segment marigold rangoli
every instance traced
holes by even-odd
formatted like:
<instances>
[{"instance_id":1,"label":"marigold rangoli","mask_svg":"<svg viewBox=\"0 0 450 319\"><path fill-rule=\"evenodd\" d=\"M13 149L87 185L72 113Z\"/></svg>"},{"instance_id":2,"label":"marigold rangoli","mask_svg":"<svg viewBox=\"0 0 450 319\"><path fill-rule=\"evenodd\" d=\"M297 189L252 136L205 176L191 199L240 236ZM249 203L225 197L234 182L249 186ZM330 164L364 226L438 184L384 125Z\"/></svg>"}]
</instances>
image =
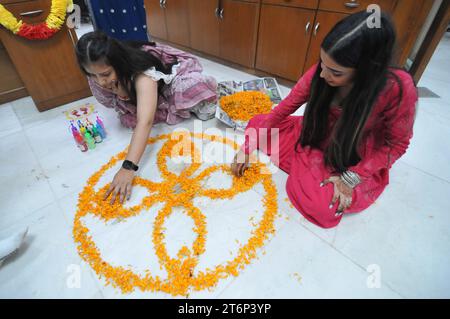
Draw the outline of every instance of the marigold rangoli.
<instances>
[{"instance_id":1,"label":"marigold rangoli","mask_svg":"<svg viewBox=\"0 0 450 319\"><path fill-rule=\"evenodd\" d=\"M178 147L179 141L171 139L171 135L167 134L148 139L150 145L162 140L166 140L157 155L157 164L163 178L163 182L154 182L139 177L135 178L133 184L149 189L149 195L143 198L140 204L130 208L126 208L116 201L113 206L101 199L109 184L96 191L94 188L104 173L118 162L124 159L126 155L125 151L118 154L88 179L87 185L79 195L78 209L74 221L73 235L80 255L93 269L98 275L105 278L107 283L120 288L124 293L131 292L136 288L145 291L160 291L174 295L186 295L190 288L197 291L213 287L219 280L230 275L237 276L240 271L256 257L256 250L262 247L269 234L274 232L274 220L277 214L277 191L270 174L261 174L266 165L254 162L240 179L233 176L232 188L226 189L206 189L202 187L202 181L214 172L220 171L232 175L228 164L210 166L194 177L193 174L199 169L201 157L192 140L188 140L189 145L176 152L182 157L184 150L190 149L191 164L177 176L168 170L166 159L174 154L174 147ZM266 194L263 200L264 212L262 219L255 227L247 243L241 246L235 258L210 269L200 271L194 276L194 270L198 263L198 257L204 253L207 231L205 215L192 203L195 196L203 196L213 199L231 199L238 194L250 190L258 183L262 183ZM139 275L122 266L116 267L103 260L101 254L87 228L80 219L91 213L106 221L118 218L126 218L143 213L158 202L165 203L155 219L152 235L153 246L161 267L165 267L167 278L151 275L151 270L147 270L145 276ZM193 219L195 225L194 230L197 236L191 248L184 246L178 251L177 258L170 257L165 246L164 223L174 207L183 207L187 215ZM233 141L219 136L190 133L191 138L205 139L226 144L237 150L239 146ZM175 186L179 186L179 191L174 191Z\"/></svg>"}]
</instances>

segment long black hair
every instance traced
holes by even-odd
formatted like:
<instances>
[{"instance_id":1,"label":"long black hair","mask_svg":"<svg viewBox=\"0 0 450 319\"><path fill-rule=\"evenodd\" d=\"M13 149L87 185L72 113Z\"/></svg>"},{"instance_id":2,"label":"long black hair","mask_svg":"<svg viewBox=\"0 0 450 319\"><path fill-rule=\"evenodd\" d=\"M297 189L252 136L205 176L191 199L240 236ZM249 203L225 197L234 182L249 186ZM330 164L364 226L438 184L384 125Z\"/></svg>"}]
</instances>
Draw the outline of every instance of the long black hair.
<instances>
[{"instance_id":1,"label":"long black hair","mask_svg":"<svg viewBox=\"0 0 450 319\"><path fill-rule=\"evenodd\" d=\"M389 17L385 13L381 14L380 27L369 26L368 22L371 17L371 13L364 11L350 15L336 24L324 39L321 48L341 66L355 69L352 89L342 103L342 112L334 127L329 141L324 151L324 163L340 174L361 160L358 150L364 133L365 125L375 103L387 82L388 78L392 77L401 87L399 78L390 70L396 39L395 29ZM296 145L296 151L299 144L303 147L308 146L318 149L327 137L328 125L328 116L333 99L339 88L330 86L320 75L322 71L320 62L311 83L310 98L305 110L302 131Z\"/></svg>"},{"instance_id":2,"label":"long black hair","mask_svg":"<svg viewBox=\"0 0 450 319\"><path fill-rule=\"evenodd\" d=\"M136 41L125 42L119 41L107 35L101 31L94 31L83 35L76 44L76 54L79 65L82 71L89 76L85 68L89 64L98 62L102 62L114 68L119 82L126 91L132 103L136 105L137 99L135 85L135 80L137 75L153 67L158 71L170 75L173 64L167 65L163 64L161 60L152 54L146 52L141 49L143 45L156 45L152 42L140 42ZM161 91L162 79L158 83L158 90Z\"/></svg>"}]
</instances>

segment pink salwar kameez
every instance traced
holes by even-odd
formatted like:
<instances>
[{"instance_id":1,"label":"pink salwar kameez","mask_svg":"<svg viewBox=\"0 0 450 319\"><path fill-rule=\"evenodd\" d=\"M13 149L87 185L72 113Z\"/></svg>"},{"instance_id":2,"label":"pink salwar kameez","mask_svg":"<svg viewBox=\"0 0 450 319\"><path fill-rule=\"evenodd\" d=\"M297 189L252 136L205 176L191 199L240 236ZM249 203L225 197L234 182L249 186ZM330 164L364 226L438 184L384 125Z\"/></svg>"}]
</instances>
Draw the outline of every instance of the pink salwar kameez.
<instances>
[{"instance_id":1,"label":"pink salwar kameez","mask_svg":"<svg viewBox=\"0 0 450 319\"><path fill-rule=\"evenodd\" d=\"M311 222L323 228L330 228L336 226L342 219L342 214L336 214L340 202L329 208L335 188L331 182L321 188L320 183L334 174L331 169L325 166L323 151L326 146L333 128L342 110L336 106L331 107L329 115L329 126L328 135L320 149L304 148L299 144L296 152L295 145L301 133L303 116L289 116L309 100L311 82L317 67L316 64L300 79L287 97L269 114L255 116L249 123L246 130L246 141L242 148L247 154L258 148L273 158L278 159L277 165L289 175L286 184L286 191L291 202L302 215ZM405 153L413 134L413 127L416 103L418 99L417 90L410 75L405 71L393 69L392 71L401 79L402 92L400 100L400 87L394 79L389 79L385 87L377 99L365 127L364 135L359 152L361 160L358 164L348 169L360 175L363 182L354 188L351 206L343 212L344 214L360 212L369 207L381 194L389 182L389 170L394 162ZM259 134L250 134L251 127L257 130L275 128L279 129L279 146L277 154L271 154L270 132L267 143L259 143Z\"/></svg>"}]
</instances>

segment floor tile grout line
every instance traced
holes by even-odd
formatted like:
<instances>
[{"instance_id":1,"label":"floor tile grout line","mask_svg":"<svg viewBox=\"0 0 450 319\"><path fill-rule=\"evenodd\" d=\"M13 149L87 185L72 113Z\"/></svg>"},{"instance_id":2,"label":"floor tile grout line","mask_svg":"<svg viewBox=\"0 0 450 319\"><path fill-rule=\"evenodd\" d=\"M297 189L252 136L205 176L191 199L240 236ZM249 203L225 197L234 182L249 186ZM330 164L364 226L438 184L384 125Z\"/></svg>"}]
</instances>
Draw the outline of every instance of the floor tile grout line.
<instances>
[{"instance_id":1,"label":"floor tile grout line","mask_svg":"<svg viewBox=\"0 0 450 319\"><path fill-rule=\"evenodd\" d=\"M21 127L21 129L18 129L18 130L7 133L5 135L1 135L0 137L3 138L7 138L11 136L12 135L20 133L24 133L24 131Z\"/></svg>"},{"instance_id":2,"label":"floor tile grout line","mask_svg":"<svg viewBox=\"0 0 450 319\"><path fill-rule=\"evenodd\" d=\"M40 169L44 174L47 184L49 187L51 191L53 196L54 202L57 202L58 200L58 199L54 190L52 186L49 181L49 177L46 175L46 171L44 169L40 160L32 146L29 138L25 131L24 130L24 135L31 150L38 164Z\"/></svg>"},{"instance_id":3,"label":"floor tile grout line","mask_svg":"<svg viewBox=\"0 0 450 319\"><path fill-rule=\"evenodd\" d=\"M448 125L448 121L450 118L450 114L438 114L441 112L430 111L428 107L429 106L421 106L420 108L420 112L424 112L429 115L437 117L440 117L441 123L445 126L447 123Z\"/></svg>"},{"instance_id":4,"label":"floor tile grout line","mask_svg":"<svg viewBox=\"0 0 450 319\"><path fill-rule=\"evenodd\" d=\"M225 291L226 290L237 280L239 276L237 276L228 284L222 290L217 296L218 299ZM272 236L264 246L265 247L261 247L260 250L264 250L264 248L268 246L273 240L275 238L275 234L274 236ZM279 232L286 227L287 223L288 222L283 222L283 223L279 230L277 231ZM255 261L260 262L261 262L259 258ZM248 268L247 267L243 269L245 270L244 271ZM249 265L251 266L255 265L253 264ZM249 268L248 271L250 271Z\"/></svg>"},{"instance_id":5,"label":"floor tile grout line","mask_svg":"<svg viewBox=\"0 0 450 319\"><path fill-rule=\"evenodd\" d=\"M408 166L413 169L417 169L416 170L421 172L429 176L439 180L450 184L450 181L446 179L435 175L431 173L426 171L423 169L416 167L416 166L409 163L405 161L400 158L398 161Z\"/></svg>"},{"instance_id":6,"label":"floor tile grout line","mask_svg":"<svg viewBox=\"0 0 450 319\"><path fill-rule=\"evenodd\" d=\"M2 104L1 103L0 107L6 107L9 105L16 119L16 120L20 127L20 129L14 131L2 136L2 138L8 137L8 136L19 133L20 132L24 132L24 127L20 119L16 113L14 108L12 104L9 102L6 103Z\"/></svg>"},{"instance_id":7,"label":"floor tile grout line","mask_svg":"<svg viewBox=\"0 0 450 319\"><path fill-rule=\"evenodd\" d=\"M52 193L53 201L35 209L29 212L26 216L29 216L36 213L36 212L56 203L57 200L54 192L48 180L48 178L45 174L45 178L46 182L50 189ZM36 161L38 167L41 171L45 173L41 164L34 150L31 146L31 144L26 134L24 129L22 128L23 129L19 131L11 134L16 134L20 132L22 133L25 138L27 142L27 144L31 151ZM18 221L13 222L15 223L9 225L7 228L10 227Z\"/></svg>"},{"instance_id":8,"label":"floor tile grout line","mask_svg":"<svg viewBox=\"0 0 450 319\"><path fill-rule=\"evenodd\" d=\"M326 244L341 255L359 268L366 272L366 269L361 265L357 262L335 247L333 243L330 243L312 230L310 229L299 221L294 218L293 217L294 222L302 227ZM382 280L382 283L386 285L389 289L403 298L407 298L394 289L386 282ZM338 229L336 229L336 232L334 236L333 241L334 243L335 237L336 239ZM283 213L289 217L291 217L288 213L283 210L282 211ZM299 214L301 214L300 211Z\"/></svg>"},{"instance_id":9,"label":"floor tile grout line","mask_svg":"<svg viewBox=\"0 0 450 319\"><path fill-rule=\"evenodd\" d=\"M30 212L19 220L15 221L14 222L9 224L5 227L0 228L0 231L4 231L6 229L13 227L18 223L26 218L27 218L35 214L39 211L51 206L55 204L55 202L50 202Z\"/></svg>"},{"instance_id":10,"label":"floor tile grout line","mask_svg":"<svg viewBox=\"0 0 450 319\"><path fill-rule=\"evenodd\" d=\"M294 220L294 222L295 222L311 233L322 241L329 246L339 254L341 255L359 268L365 272L367 272L363 265L360 265L359 263L348 256L343 252L323 238L310 229L306 226L301 223L301 222ZM392 288L390 284L383 280L381 280L382 284L384 284L392 291L397 294L404 299L407 297L400 293L396 290Z\"/></svg>"}]
</instances>

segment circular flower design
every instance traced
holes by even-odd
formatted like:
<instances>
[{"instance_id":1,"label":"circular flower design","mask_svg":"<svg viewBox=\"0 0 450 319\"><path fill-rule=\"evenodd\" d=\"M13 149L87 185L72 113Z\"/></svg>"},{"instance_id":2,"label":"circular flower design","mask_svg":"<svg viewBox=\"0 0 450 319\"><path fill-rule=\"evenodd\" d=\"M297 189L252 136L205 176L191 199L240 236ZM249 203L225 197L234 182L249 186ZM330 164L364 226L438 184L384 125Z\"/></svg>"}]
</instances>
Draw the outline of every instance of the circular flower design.
<instances>
[{"instance_id":1,"label":"circular flower design","mask_svg":"<svg viewBox=\"0 0 450 319\"><path fill-rule=\"evenodd\" d=\"M233 176L232 185L229 189L218 189L204 188L202 182L213 173L219 171L232 175L228 165L213 165L199 172L201 164L201 155L191 138L195 138L224 143L237 150L238 146L235 142L220 136L190 133L183 136L181 141L171 133L148 139L148 144L153 144L160 140L165 141L157 156L157 164L162 176L162 182L154 182L136 176L133 183L149 190L149 195L143 198L140 204L127 209L117 201L112 205L103 200L103 194L110 185L106 185L95 192L94 188L104 173L118 162L124 159L126 155L124 151L115 156L97 172L90 177L85 188L79 195L78 209L74 221L73 235L80 255L94 270L100 276L105 277L107 282L119 288L125 293L138 288L144 291L160 291L174 295L186 295L190 287L197 291L215 286L219 280L230 275L237 276L240 271L256 257L256 250L262 246L270 233L274 232L274 220L277 213L277 195L276 188L269 174L263 174L266 165L254 162L240 179ZM247 243L240 248L235 258L205 271L199 271L194 276L194 270L198 264L199 257L204 253L207 231L207 223L205 215L193 203L193 199L198 196L204 196L213 199L233 199L237 194L250 190L258 183L262 183L266 193L263 202L265 211L261 220L256 226ZM160 266L165 268L167 275L165 279L152 275L148 269L143 277L121 266L115 267L103 260L100 252L89 233L89 229L80 220L88 214L92 214L106 221L118 218L126 218L140 214L157 203L164 203L163 207L158 213L153 226L152 241ZM183 246L177 253L177 258L173 258L169 255L165 246L164 224L171 214L174 207L183 207L186 213L194 222L194 231L197 235L192 247ZM190 165L178 175L168 170L167 159L186 155L191 158Z\"/></svg>"}]
</instances>

